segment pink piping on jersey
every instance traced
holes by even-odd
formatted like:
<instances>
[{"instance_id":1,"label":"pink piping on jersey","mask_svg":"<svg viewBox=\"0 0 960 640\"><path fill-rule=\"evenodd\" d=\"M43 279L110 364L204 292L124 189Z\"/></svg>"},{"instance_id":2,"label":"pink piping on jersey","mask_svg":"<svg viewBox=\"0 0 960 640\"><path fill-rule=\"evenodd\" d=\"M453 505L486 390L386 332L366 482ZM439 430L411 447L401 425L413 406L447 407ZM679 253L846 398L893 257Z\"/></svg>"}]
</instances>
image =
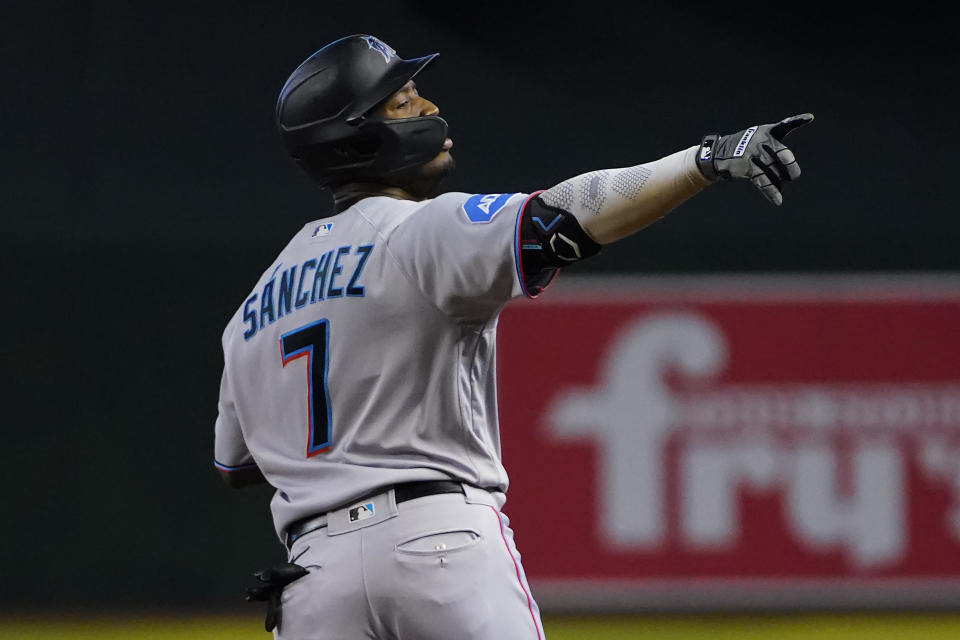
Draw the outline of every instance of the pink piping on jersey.
<instances>
[{"instance_id":1,"label":"pink piping on jersey","mask_svg":"<svg viewBox=\"0 0 960 640\"><path fill-rule=\"evenodd\" d=\"M509 555L515 567L518 582L527 600L528 607L537 635L538 640L542 640L539 626L532 608L532 599L523 582L520 572L519 566L506 540L503 528L503 521L500 513L491 505L491 509L497 517L500 525L500 534Z\"/></svg>"},{"instance_id":2,"label":"pink piping on jersey","mask_svg":"<svg viewBox=\"0 0 960 640\"><path fill-rule=\"evenodd\" d=\"M520 230L524 211L529 201L536 196L545 191L539 190L529 195L522 204L518 212L517 221L515 231L515 241L514 245L518 279L524 296L531 299L535 299L539 294L533 295L527 289L523 274L521 239ZM548 283L541 288L540 293L552 284L559 271L555 271L554 275Z\"/></svg>"}]
</instances>

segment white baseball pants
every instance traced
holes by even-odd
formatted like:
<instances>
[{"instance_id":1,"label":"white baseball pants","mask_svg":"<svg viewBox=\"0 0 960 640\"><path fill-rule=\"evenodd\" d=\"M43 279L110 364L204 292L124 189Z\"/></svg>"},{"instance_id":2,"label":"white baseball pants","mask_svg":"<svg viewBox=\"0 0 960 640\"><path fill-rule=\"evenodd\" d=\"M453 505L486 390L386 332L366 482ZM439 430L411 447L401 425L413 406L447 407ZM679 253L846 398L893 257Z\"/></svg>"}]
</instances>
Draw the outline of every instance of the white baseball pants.
<instances>
[{"instance_id":1,"label":"white baseball pants","mask_svg":"<svg viewBox=\"0 0 960 640\"><path fill-rule=\"evenodd\" d=\"M282 597L282 621L274 636L280 640L545 640L537 604L533 599L513 539L508 518L500 512L491 494L465 485L466 496L454 493L427 496L396 504L392 490L363 501L363 506L354 505L328 514L328 525L296 539L290 551L290 561L307 568L310 573L285 587Z\"/></svg>"}]
</instances>

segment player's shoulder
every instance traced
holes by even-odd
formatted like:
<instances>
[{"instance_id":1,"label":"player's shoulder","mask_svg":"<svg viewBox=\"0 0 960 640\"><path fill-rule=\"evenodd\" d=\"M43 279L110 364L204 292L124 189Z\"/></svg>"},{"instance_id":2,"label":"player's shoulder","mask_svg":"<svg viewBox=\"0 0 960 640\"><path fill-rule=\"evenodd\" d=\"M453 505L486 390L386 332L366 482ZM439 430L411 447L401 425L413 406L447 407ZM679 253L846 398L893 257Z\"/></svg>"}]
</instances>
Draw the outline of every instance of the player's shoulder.
<instances>
[{"instance_id":1,"label":"player's shoulder","mask_svg":"<svg viewBox=\"0 0 960 640\"><path fill-rule=\"evenodd\" d=\"M422 202L401 199L384 196L375 196L362 199L346 210L344 214L355 216L361 218L382 233L388 235L390 231L403 221L415 214L418 209L422 206Z\"/></svg>"},{"instance_id":2,"label":"player's shoulder","mask_svg":"<svg viewBox=\"0 0 960 640\"><path fill-rule=\"evenodd\" d=\"M399 229L417 227L422 224L437 225L442 227L489 223L504 211L515 210L526 194L520 193L474 193L451 191L431 198L418 201L397 199L385 196L368 197L358 202L343 213L363 219L374 228L381 237L388 238Z\"/></svg>"},{"instance_id":3,"label":"player's shoulder","mask_svg":"<svg viewBox=\"0 0 960 640\"><path fill-rule=\"evenodd\" d=\"M517 192L507 193L485 193L447 192L436 197L416 202L408 201L400 216L385 216L393 225L399 225L410 219L443 218L465 223L487 223L503 211L508 210L522 201L525 194ZM364 204L373 199L363 200Z\"/></svg>"},{"instance_id":4,"label":"player's shoulder","mask_svg":"<svg viewBox=\"0 0 960 640\"><path fill-rule=\"evenodd\" d=\"M482 193L448 192L428 201L424 201L424 208L452 211L456 211L470 219L496 214L510 203L518 202L525 194L519 192L499 193Z\"/></svg>"},{"instance_id":5,"label":"player's shoulder","mask_svg":"<svg viewBox=\"0 0 960 640\"><path fill-rule=\"evenodd\" d=\"M386 196L377 196L365 198L356 203L343 213L360 218L376 229L381 236L388 237L395 230L409 220L431 212L447 210L453 211L463 203L471 194L449 192L433 198L418 201L393 198Z\"/></svg>"}]
</instances>

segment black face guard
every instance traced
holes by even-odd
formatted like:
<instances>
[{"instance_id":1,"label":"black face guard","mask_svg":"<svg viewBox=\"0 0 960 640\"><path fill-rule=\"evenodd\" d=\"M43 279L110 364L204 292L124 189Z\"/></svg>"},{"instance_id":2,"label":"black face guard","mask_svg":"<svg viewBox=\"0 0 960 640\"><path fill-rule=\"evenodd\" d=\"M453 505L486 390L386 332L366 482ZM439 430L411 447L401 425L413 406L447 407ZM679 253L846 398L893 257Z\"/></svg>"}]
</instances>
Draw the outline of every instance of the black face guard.
<instances>
[{"instance_id":1,"label":"black face guard","mask_svg":"<svg viewBox=\"0 0 960 640\"><path fill-rule=\"evenodd\" d=\"M380 141L380 146L372 163L361 172L366 176L385 176L412 168L430 161L441 152L448 133L448 126L445 120L437 116L424 116L412 118L364 121L358 128L363 137L369 136Z\"/></svg>"}]
</instances>

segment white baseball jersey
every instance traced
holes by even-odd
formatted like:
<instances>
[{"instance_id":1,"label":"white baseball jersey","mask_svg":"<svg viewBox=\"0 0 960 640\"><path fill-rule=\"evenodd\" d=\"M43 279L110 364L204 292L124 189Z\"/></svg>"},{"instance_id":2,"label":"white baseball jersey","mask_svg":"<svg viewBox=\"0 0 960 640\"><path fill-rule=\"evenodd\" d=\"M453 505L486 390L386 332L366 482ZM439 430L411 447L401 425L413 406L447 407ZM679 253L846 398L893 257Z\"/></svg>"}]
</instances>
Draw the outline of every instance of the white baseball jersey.
<instances>
[{"instance_id":1,"label":"white baseball jersey","mask_svg":"<svg viewBox=\"0 0 960 640\"><path fill-rule=\"evenodd\" d=\"M226 327L222 339L225 362L215 432L215 458L218 469L233 471L256 464L276 491L271 507L278 536L294 520L333 509L379 488L407 481L453 479L504 492L509 481L501 463L496 396L495 335L499 311L507 301L525 293L520 274L518 220L526 195L448 193L421 203L378 196L364 199L338 215L304 225L264 273Z\"/></svg>"}]
</instances>

